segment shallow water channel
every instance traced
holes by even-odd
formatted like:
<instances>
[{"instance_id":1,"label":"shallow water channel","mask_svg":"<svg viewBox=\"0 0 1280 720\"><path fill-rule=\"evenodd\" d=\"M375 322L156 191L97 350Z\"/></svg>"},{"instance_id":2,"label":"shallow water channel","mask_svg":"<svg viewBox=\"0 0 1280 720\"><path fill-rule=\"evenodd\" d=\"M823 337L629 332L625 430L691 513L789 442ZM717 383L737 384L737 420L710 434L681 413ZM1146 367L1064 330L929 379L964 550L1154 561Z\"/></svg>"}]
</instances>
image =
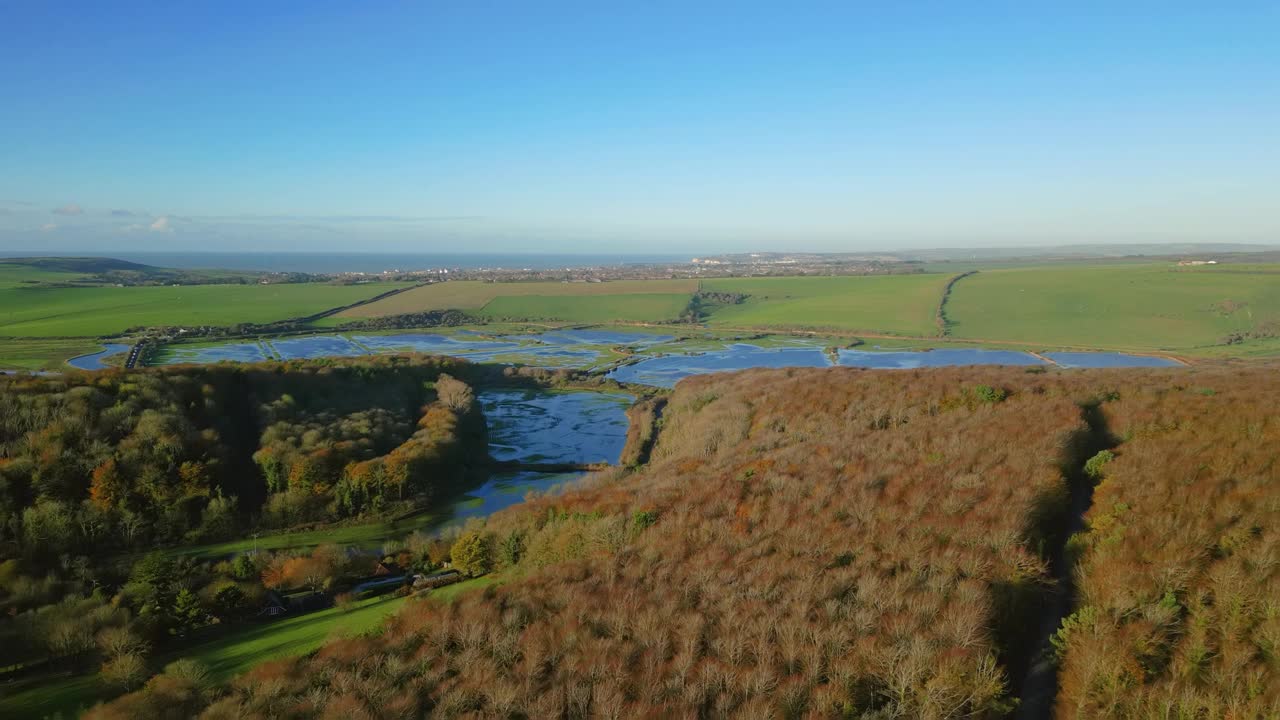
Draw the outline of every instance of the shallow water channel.
<instances>
[{"instance_id":1,"label":"shallow water channel","mask_svg":"<svg viewBox=\"0 0 1280 720\"><path fill-rule=\"evenodd\" d=\"M111 367L102 362L108 357L127 352L132 348L130 344L105 344L104 349L98 352L71 358L66 362L73 367L83 370L99 370Z\"/></svg>"}]
</instances>

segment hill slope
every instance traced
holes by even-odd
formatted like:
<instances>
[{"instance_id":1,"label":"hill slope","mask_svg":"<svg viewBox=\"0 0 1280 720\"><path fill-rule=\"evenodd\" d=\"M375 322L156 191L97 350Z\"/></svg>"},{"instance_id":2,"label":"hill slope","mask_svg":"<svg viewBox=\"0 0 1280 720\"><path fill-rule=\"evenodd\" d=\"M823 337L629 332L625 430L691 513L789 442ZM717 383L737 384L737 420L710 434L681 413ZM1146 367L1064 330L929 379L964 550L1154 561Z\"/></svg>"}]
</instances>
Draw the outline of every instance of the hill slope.
<instances>
[{"instance_id":1,"label":"hill slope","mask_svg":"<svg viewBox=\"0 0 1280 720\"><path fill-rule=\"evenodd\" d=\"M1230 464L1231 453L1208 453L1195 482L1223 488L1230 504L1219 511L1179 502L1176 472L1165 482L1151 456L1187 439L1177 428L1194 422L1200 447L1263 448L1278 430L1260 409L1280 399L1280 387L1266 372L1112 371L1037 374L996 368L875 373L849 369L761 371L686 379L671 397L651 465L635 475L609 474L562 495L541 498L468 529L483 566L502 569L508 582L448 603L414 601L377 636L334 642L310 658L269 663L245 675L203 711L208 718L289 716L720 717L996 718L1011 715L1021 700L1034 716L1049 709L1055 673L1036 681L1031 662L1057 620L1055 585L1069 592L1070 576L1061 566L1066 528L1090 500L1086 469L1107 479L1100 497L1131 502L1124 513L1152 513L1152 522L1116 521L1119 504L1088 511L1088 533L1066 547L1090 547L1078 572L1090 612L1087 632L1058 634L1067 681L1058 700L1060 717L1149 717L1172 698L1189 717L1274 717L1280 685L1273 651L1275 563L1261 563L1274 541L1279 490L1266 463ZM204 706L181 676L161 676L142 690L94 712L97 718L146 717L173 705L194 713ZM1240 556L1241 571L1204 565L1206 548ZM1198 665L1164 661L1194 651L1179 644L1182 636L1201 637ZM1115 474L1088 455L1100 441L1113 445ZM1229 589L1234 604L1206 616L1213 596ZM1257 398L1239 423L1229 420L1249 394ZM1231 494L1237 469L1256 479ZM1102 560L1116 553L1128 558L1119 570ZM1201 617L1210 635L1186 635ZM1079 675L1081 665L1111 674Z\"/></svg>"}]
</instances>

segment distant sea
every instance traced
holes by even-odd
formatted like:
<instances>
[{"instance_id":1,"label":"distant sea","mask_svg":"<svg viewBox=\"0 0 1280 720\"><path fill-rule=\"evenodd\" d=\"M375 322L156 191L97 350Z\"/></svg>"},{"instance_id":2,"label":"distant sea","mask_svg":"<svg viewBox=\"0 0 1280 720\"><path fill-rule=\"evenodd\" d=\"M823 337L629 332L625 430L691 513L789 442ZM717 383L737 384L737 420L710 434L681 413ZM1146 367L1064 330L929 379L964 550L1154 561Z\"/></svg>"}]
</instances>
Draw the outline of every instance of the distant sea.
<instances>
[{"instance_id":1,"label":"distant sea","mask_svg":"<svg viewBox=\"0 0 1280 720\"><path fill-rule=\"evenodd\" d=\"M101 251L67 252L32 251L28 252L0 251L0 257L47 256L107 257L154 266L185 269L218 269L255 271L327 273L348 272L378 273L387 270L409 271L448 268L533 269L544 270L561 268L687 262L694 256L603 254L427 254L337 253L218 253L109 252Z\"/></svg>"}]
</instances>

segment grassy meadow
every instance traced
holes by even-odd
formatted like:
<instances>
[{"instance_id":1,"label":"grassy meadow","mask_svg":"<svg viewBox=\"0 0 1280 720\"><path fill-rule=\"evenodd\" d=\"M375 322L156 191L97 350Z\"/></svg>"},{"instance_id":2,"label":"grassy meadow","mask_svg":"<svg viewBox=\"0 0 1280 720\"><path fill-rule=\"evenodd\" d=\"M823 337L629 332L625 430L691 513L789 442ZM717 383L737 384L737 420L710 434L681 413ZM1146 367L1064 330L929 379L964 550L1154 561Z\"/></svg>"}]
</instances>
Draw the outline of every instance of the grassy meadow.
<instances>
[{"instance_id":1,"label":"grassy meadow","mask_svg":"<svg viewBox=\"0 0 1280 720\"><path fill-rule=\"evenodd\" d=\"M937 338L936 312L951 271L889 276L726 278L699 280L628 280L593 283L452 281L417 287L316 322L317 331L359 319L443 309L461 309L498 327L506 320L590 325L615 323L663 323L677 320L696 291L747 294L742 304L703 306L708 329L769 330L796 329L909 337L927 345L962 342L1010 347L1167 351L1205 357L1268 357L1280 353L1276 338L1259 338L1224 346L1226 336L1280 326L1280 264L1244 263L1188 268L1155 262L1065 262L1038 266L939 264L936 269L979 271L957 283L947 303L948 337ZM0 262L0 339L0 356L0 369L59 370L67 358L99 349L90 339L118 333L135 326L261 323L305 316L358 302L401 285L387 283L353 286L315 284L49 287L38 283L77 280L83 273Z\"/></svg>"},{"instance_id":2,"label":"grassy meadow","mask_svg":"<svg viewBox=\"0 0 1280 720\"><path fill-rule=\"evenodd\" d=\"M1219 344L1227 333L1250 330L1267 321L1280 321L1280 279L1273 273L1225 271L1214 268L1175 268L1167 264L1149 265L1063 266L983 271L962 280L954 287L946 309L953 337L1125 349L1191 349Z\"/></svg>"},{"instance_id":3,"label":"grassy meadow","mask_svg":"<svg viewBox=\"0 0 1280 720\"><path fill-rule=\"evenodd\" d=\"M931 335L935 330L934 315L949 275L939 274L878 276L767 278L740 278L705 280L702 289L711 292L745 293L751 297L741 304L721 307L712 313L709 322L712 326L791 327L828 328L909 335Z\"/></svg>"},{"instance_id":4,"label":"grassy meadow","mask_svg":"<svg viewBox=\"0 0 1280 720\"><path fill-rule=\"evenodd\" d=\"M36 268L24 263L0 261L0 289L17 288L39 283L50 283L73 282L85 278L87 274L78 272L69 272L52 269Z\"/></svg>"},{"instance_id":5,"label":"grassy meadow","mask_svg":"<svg viewBox=\"0 0 1280 720\"><path fill-rule=\"evenodd\" d=\"M14 288L0 289L0 336L41 337L93 337L117 333L136 326L179 325L203 325L226 326L245 322L262 323L310 315L329 309L352 304L405 284L386 284L344 286L323 284L213 285L138 287Z\"/></svg>"},{"instance_id":6,"label":"grassy meadow","mask_svg":"<svg viewBox=\"0 0 1280 720\"><path fill-rule=\"evenodd\" d=\"M89 339L36 338L32 339L0 339L0 369L16 370L47 371L64 369L66 361L71 358L100 351L104 348L100 343Z\"/></svg>"},{"instance_id":7,"label":"grassy meadow","mask_svg":"<svg viewBox=\"0 0 1280 720\"><path fill-rule=\"evenodd\" d=\"M577 297L645 295L683 295L686 300L697 290L697 280L637 280L593 283L535 282L490 283L479 281L454 281L429 285L413 289L379 301L342 312L339 317L352 318L378 317L443 309L480 310L496 299L514 297Z\"/></svg>"},{"instance_id":8,"label":"grassy meadow","mask_svg":"<svg viewBox=\"0 0 1280 720\"><path fill-rule=\"evenodd\" d=\"M685 294L629 294L624 295L540 296L505 296L496 298L485 305L478 313L484 317L554 320L576 323L605 323L617 321L648 322L662 322L676 319L688 304L690 296Z\"/></svg>"}]
</instances>

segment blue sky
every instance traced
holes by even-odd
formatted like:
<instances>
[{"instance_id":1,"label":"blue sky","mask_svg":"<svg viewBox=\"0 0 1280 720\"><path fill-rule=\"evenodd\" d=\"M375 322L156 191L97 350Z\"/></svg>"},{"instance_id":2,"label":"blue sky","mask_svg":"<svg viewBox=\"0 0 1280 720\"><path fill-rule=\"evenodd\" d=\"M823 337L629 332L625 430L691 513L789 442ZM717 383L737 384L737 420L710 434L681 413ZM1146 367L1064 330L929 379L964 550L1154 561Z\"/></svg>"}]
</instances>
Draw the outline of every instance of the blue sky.
<instances>
[{"instance_id":1,"label":"blue sky","mask_svg":"<svg viewBox=\"0 0 1280 720\"><path fill-rule=\"evenodd\" d=\"M839 251L909 247L1179 241L1280 242L1280 3L1070 3L744 3L466 3L314 2L12 3L0 7L0 250L362 250L441 252L703 252L758 249Z\"/></svg>"}]
</instances>

